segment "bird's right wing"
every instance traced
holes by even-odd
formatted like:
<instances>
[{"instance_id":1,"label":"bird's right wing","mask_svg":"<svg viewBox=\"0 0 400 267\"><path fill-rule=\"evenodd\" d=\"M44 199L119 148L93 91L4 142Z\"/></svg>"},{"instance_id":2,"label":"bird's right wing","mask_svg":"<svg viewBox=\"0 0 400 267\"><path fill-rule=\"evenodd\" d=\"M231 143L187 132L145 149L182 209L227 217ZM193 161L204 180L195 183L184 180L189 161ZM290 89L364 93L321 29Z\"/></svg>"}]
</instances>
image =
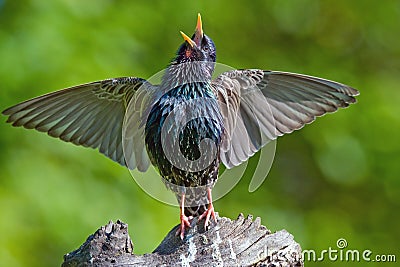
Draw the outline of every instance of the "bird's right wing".
<instances>
[{"instance_id":1,"label":"bird's right wing","mask_svg":"<svg viewBox=\"0 0 400 267\"><path fill-rule=\"evenodd\" d=\"M220 103L220 107L224 118L225 135L220 154L221 160L227 168L231 168L245 161L267 143L284 134L292 132L315 120L317 116L336 111L339 107L346 107L357 100L353 97L359 94L357 90L346 85L320 78L299 74L276 71L267 71L255 69L250 70L236 70L223 73L213 80L212 84Z\"/></svg>"},{"instance_id":2,"label":"bird's right wing","mask_svg":"<svg viewBox=\"0 0 400 267\"><path fill-rule=\"evenodd\" d=\"M126 139L122 139L123 133L127 128L123 128L125 114L129 104L135 102L132 108L144 106L144 102L149 101L149 96L154 87L143 79L134 77L124 77L120 78L109 79L80 85L64 89L31 99L4 110L3 114L8 116L7 122L17 127L22 126L28 129L35 129L67 142L97 149L103 154L113 160L131 169L137 168L144 172L149 166L149 161L144 144L143 127L138 119L135 123L130 122L130 126L135 128L125 135ZM128 150L124 143L131 145Z\"/></svg>"}]
</instances>

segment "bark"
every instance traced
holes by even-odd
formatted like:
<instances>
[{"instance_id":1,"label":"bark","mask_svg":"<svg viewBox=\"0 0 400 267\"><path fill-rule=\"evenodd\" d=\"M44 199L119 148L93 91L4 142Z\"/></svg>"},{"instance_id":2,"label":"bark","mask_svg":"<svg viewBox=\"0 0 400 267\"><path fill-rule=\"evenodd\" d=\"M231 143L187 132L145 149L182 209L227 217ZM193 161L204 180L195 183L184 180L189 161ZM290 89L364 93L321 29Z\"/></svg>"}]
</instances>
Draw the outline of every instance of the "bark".
<instances>
[{"instance_id":1,"label":"bark","mask_svg":"<svg viewBox=\"0 0 400 267\"><path fill-rule=\"evenodd\" d=\"M260 223L260 218L253 219L251 215L246 218L241 214L234 221L224 217L217 217L217 223L213 223L206 232L204 228L204 221L194 220L183 241L175 234L178 226L174 227L152 254L137 255L133 254L133 244L128 234L128 225L120 221L111 222L97 230L93 235L89 236L84 244L78 249L65 255L62 267L79 266L183 266L187 267L204 266L297 266L303 266L303 262L300 245L294 241L293 236L285 230L272 233Z\"/></svg>"}]
</instances>

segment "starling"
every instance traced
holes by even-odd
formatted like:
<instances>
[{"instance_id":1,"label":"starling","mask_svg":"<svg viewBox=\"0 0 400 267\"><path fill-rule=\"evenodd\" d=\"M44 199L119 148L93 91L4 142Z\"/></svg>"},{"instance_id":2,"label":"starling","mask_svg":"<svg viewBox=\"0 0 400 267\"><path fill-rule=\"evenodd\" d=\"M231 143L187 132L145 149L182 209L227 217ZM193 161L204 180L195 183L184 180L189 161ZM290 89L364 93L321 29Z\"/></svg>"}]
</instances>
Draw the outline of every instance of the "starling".
<instances>
[{"instance_id":1,"label":"starling","mask_svg":"<svg viewBox=\"0 0 400 267\"><path fill-rule=\"evenodd\" d=\"M171 61L158 85L152 84L144 79L133 77L114 78L75 86L40 96L15 105L3 111L12 125L45 132L64 141L97 149L104 155L126 167L146 171L151 163L159 172L166 186L174 192L180 205L180 226L177 233L182 239L193 218L203 219L206 228L212 219L216 221L212 200L211 190L217 180L219 167L222 162L228 169L239 165L257 152L268 141L301 128L323 114L331 112L355 102L358 91L346 85L321 78L286 72L255 69L225 71L213 79L216 57L216 49L213 41L203 31L201 18L199 13L195 31L191 38L181 31L184 41L177 51L175 58Z\"/></svg>"}]
</instances>

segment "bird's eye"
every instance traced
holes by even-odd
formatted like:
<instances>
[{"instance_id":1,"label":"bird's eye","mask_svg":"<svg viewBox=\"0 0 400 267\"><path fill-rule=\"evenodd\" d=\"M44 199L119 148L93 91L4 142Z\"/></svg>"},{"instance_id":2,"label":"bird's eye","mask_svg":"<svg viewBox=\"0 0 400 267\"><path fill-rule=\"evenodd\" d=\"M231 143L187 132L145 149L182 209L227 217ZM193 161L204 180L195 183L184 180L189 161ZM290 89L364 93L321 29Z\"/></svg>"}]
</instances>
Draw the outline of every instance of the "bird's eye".
<instances>
[{"instance_id":1,"label":"bird's eye","mask_svg":"<svg viewBox=\"0 0 400 267\"><path fill-rule=\"evenodd\" d=\"M209 50L209 46L207 45L206 44L203 48L204 51L208 51Z\"/></svg>"}]
</instances>

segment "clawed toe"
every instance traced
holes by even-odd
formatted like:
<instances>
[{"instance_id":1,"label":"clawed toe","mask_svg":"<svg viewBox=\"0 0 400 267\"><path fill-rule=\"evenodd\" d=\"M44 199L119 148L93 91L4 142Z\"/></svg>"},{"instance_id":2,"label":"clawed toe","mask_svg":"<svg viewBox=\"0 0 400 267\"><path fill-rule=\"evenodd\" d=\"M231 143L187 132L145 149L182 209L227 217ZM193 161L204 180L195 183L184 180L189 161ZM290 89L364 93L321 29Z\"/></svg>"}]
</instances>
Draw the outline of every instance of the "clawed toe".
<instances>
[{"instance_id":1,"label":"clawed toe","mask_svg":"<svg viewBox=\"0 0 400 267\"><path fill-rule=\"evenodd\" d=\"M181 224L176 233L176 235L180 235L181 240L183 240L185 235L185 229L191 227L191 221L193 218L194 217L190 216L189 217L183 214L181 214L180 217Z\"/></svg>"},{"instance_id":2,"label":"clawed toe","mask_svg":"<svg viewBox=\"0 0 400 267\"><path fill-rule=\"evenodd\" d=\"M207 229L210 223L210 216L216 223L216 217L213 205L210 203L207 209L199 218L199 220L203 220L201 219L205 218L204 226L206 230Z\"/></svg>"}]
</instances>

